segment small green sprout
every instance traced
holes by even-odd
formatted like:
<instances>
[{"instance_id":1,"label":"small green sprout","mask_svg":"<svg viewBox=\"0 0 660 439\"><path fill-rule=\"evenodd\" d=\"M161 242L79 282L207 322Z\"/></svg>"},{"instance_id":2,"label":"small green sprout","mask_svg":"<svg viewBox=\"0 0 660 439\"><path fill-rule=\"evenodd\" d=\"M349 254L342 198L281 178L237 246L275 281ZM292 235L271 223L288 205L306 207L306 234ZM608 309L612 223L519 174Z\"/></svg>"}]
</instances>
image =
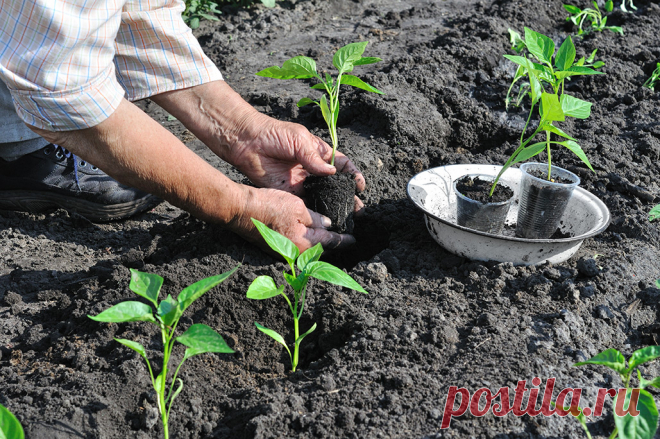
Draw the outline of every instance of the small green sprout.
<instances>
[{"instance_id":1,"label":"small green sprout","mask_svg":"<svg viewBox=\"0 0 660 439\"><path fill-rule=\"evenodd\" d=\"M622 353L615 349L609 349L598 354L587 361L576 363L572 366L595 365L603 365L613 370L619 374L627 390L625 397L624 406L629 406L632 395L632 389L639 389L639 398L637 404L638 416L632 416L629 412L623 416L619 416L614 412L615 429L608 439L613 439L618 436L622 439L653 439L657 428L659 414L653 396L645 388L650 386L660 388L660 376L648 381L643 378L638 368L641 365L660 357L660 346L649 346L633 352L627 363ZM638 387L631 387L629 383L636 369L638 380ZM587 433L588 438L591 438L585 423L581 422ZM614 407L617 403L618 393L614 400Z\"/></svg>"},{"instance_id":2,"label":"small green sprout","mask_svg":"<svg viewBox=\"0 0 660 439\"><path fill-rule=\"evenodd\" d=\"M573 5L564 4L563 7L571 14L566 19L566 21L571 21L573 24L578 26L578 36L582 36L593 31L599 31L608 30L623 35L623 28L616 26L607 26L607 17L604 17L601 12L596 1L592 1L595 9L588 8L583 10ZM605 4L605 11L610 13L613 9L613 0L607 0ZM590 24L585 27L587 20Z\"/></svg>"},{"instance_id":3,"label":"small green sprout","mask_svg":"<svg viewBox=\"0 0 660 439\"><path fill-rule=\"evenodd\" d=\"M652 90L654 90L656 87L660 82L660 63L659 61L656 68L652 73L650 77L643 85L643 86Z\"/></svg>"},{"instance_id":4,"label":"small green sprout","mask_svg":"<svg viewBox=\"0 0 660 439\"><path fill-rule=\"evenodd\" d=\"M519 65L513 82L525 77L529 84L529 95L532 103L527 121L520 138L520 145L509 158L497 176L490 190L491 197L502 174L512 165L530 159L543 151L547 151L548 167L547 177L550 181L552 173L551 144L561 145L567 148L586 164L588 168L595 172L586 155L574 138L556 126L554 122L564 122L567 116L585 120L590 116L592 103L588 102L564 93L564 82L574 76L604 74L584 65L586 61L582 58L576 62L576 50L570 36L562 43L555 56L555 44L550 38L525 27L525 40L517 36L538 63L526 56L504 55L504 57ZM525 139L526 132L538 103L540 120L537 127L531 135ZM530 144L541 131L546 133L545 141ZM561 141L551 140L552 133L567 140ZM596 52L594 51L586 62L593 62ZM594 67L603 65L599 62L592 65ZM545 91L548 86L551 92Z\"/></svg>"},{"instance_id":5,"label":"small green sprout","mask_svg":"<svg viewBox=\"0 0 660 439\"><path fill-rule=\"evenodd\" d=\"M252 220L262 237L271 249L283 257L289 265L291 273L283 272L284 280L293 288L293 298L291 299L284 293L285 285L277 286L273 278L269 276L259 276L252 283L248 289L246 296L251 299L258 300L267 299L281 295L285 300L293 316L294 324L294 350L293 354L280 334L255 322L257 328L285 347L291 359L292 371L296 370L299 360L299 347L303 339L317 328L315 322L311 328L300 336L299 329L299 321L303 313L309 278L311 277L367 294L367 293L355 280L338 268L318 260L324 251L320 243L310 248L301 254L295 244L287 238L269 228L264 224L252 218ZM300 272L296 274L296 266Z\"/></svg>"},{"instance_id":6,"label":"small green sprout","mask_svg":"<svg viewBox=\"0 0 660 439\"><path fill-rule=\"evenodd\" d=\"M368 43L366 42L351 43L339 49L333 57L333 64L338 71L336 79L326 72L324 79L317 71L316 62L311 58L303 56L297 56L284 62L282 67L274 66L265 69L257 73L258 76L285 80L292 79L303 79L316 78L319 82L311 87L312 89L323 90L327 93L328 97L324 94L318 102L309 98L303 98L296 104L299 108L313 103L319 106L330 133L333 149L331 165L334 165L335 154L338 146L337 123L339 111L339 96L340 84L349 85L360 89L379 94L383 93L356 76L347 74L353 71L355 66L373 64L383 60L376 57L362 57Z\"/></svg>"},{"instance_id":7,"label":"small green sprout","mask_svg":"<svg viewBox=\"0 0 660 439\"><path fill-rule=\"evenodd\" d=\"M168 421L173 402L183 389L183 382L178 376L179 371L184 362L193 356L205 353L230 353L234 352L216 331L204 324L192 324L182 335L173 338L180 318L185 310L205 293L225 280L238 269L240 265L228 272L201 280L185 288L175 300L170 294L165 300L158 301L159 295L164 279L156 274L143 273L131 268L131 279L129 288L138 295L148 300L151 304L135 301L125 301L115 305L95 316L87 316L92 320L111 323L144 321L154 323L160 328L164 347L164 353L161 373L155 376L144 346L134 341L115 338L117 342L137 352L146 361L153 387L158 397L157 402L162 419L164 438L169 439ZM175 341L187 346L183 358L175 370L168 390L167 381L168 368ZM177 382L177 389L173 388ZM155 313L151 305L155 308Z\"/></svg>"},{"instance_id":8,"label":"small green sprout","mask_svg":"<svg viewBox=\"0 0 660 439\"><path fill-rule=\"evenodd\" d=\"M660 205L656 205L649 213L649 221L653 221L657 219L660 219Z\"/></svg>"},{"instance_id":9,"label":"small green sprout","mask_svg":"<svg viewBox=\"0 0 660 439\"><path fill-rule=\"evenodd\" d=\"M24 432L22 427L20 423L16 417L6 408L2 405L0 405L0 439L24 439Z\"/></svg>"},{"instance_id":10,"label":"small green sprout","mask_svg":"<svg viewBox=\"0 0 660 439\"><path fill-rule=\"evenodd\" d=\"M627 6L626 8L626 3L628 3L630 8L634 10L635 10L639 9L633 4L633 0L622 0L621 6L620 7L623 12L629 13L633 13L633 11L628 11Z\"/></svg>"}]
</instances>

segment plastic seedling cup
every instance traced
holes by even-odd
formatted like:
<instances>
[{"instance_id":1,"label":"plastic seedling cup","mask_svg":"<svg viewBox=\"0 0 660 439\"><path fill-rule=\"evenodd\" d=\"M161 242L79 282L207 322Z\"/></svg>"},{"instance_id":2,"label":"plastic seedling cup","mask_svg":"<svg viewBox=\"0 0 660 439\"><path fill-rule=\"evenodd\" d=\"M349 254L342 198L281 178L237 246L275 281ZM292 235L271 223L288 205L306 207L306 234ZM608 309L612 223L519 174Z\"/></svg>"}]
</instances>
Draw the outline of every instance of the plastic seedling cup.
<instances>
[{"instance_id":1,"label":"plastic seedling cup","mask_svg":"<svg viewBox=\"0 0 660 439\"><path fill-rule=\"evenodd\" d=\"M536 163L524 163L520 168L522 175L518 216L516 230L516 236L531 239L546 239L552 237L559 227L562 217L575 188L580 184L580 178L571 172L553 165L551 173L551 181L545 178L538 178L530 173L537 172L543 175L547 175L548 164Z\"/></svg>"},{"instance_id":2,"label":"plastic seedling cup","mask_svg":"<svg viewBox=\"0 0 660 439\"><path fill-rule=\"evenodd\" d=\"M513 195L507 200L501 202L485 203L481 201L473 199L460 192L457 188L457 184L464 179L478 179L488 182L488 190L494 180L495 176L482 174L468 174L458 179L453 182L453 189L456 195L457 217L457 222L459 225L483 232L494 234L501 234L504 226L507 215L514 197Z\"/></svg>"}]
</instances>

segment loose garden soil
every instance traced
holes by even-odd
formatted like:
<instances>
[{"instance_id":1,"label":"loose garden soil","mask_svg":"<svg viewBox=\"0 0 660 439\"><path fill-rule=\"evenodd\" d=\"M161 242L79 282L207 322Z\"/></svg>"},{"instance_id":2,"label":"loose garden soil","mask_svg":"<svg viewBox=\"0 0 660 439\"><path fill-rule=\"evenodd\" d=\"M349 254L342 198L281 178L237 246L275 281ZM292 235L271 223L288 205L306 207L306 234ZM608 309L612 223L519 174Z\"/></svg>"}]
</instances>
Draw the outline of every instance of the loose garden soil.
<instances>
[{"instance_id":1,"label":"loose garden soil","mask_svg":"<svg viewBox=\"0 0 660 439\"><path fill-rule=\"evenodd\" d=\"M356 190L356 184L352 174L339 173L334 175L326 177L309 176L304 183L305 201L308 208L328 217L332 223L331 229L339 233L353 233L354 229L353 211L355 202L354 198Z\"/></svg>"},{"instance_id":2,"label":"loose garden soil","mask_svg":"<svg viewBox=\"0 0 660 439\"><path fill-rule=\"evenodd\" d=\"M607 348L618 348L628 355L637 348L660 342L659 293L653 281L660 276L660 226L647 222L647 212L660 198L660 94L641 87L660 58L660 7L656 1L635 0L636 14L612 13L607 24L624 26L625 38L607 31L575 39L579 57L597 49L607 75L577 78L567 83L567 92L595 103L590 119L566 121L561 127L581 142L597 173L593 174L570 151L553 151L553 162L580 175L583 187L601 198L612 212L612 224L602 235L586 241L576 257L563 264L528 267L466 261L441 249L426 231L423 217L406 197L405 184L414 174L431 167L457 163L503 163L516 146L528 108L504 110L504 97L516 67L501 56L510 52L507 29L528 26L561 42L572 30L560 1L313 0L280 2L274 9L233 10L226 7L218 23L205 23L195 34L234 88L256 108L276 118L298 122L329 141L319 109L295 107L299 98L317 94L301 81L276 81L254 76L257 71L297 55L312 56L324 70L336 49L351 41L368 40L367 56L380 56L385 62L356 69L356 74L386 93L383 97L348 88L342 93L339 123L340 148L363 170L369 188L360 195L368 209L355 223L356 247L326 258L352 274L371 294L365 295L314 281L300 328L319 327L303 341L300 370L289 374L287 352L253 326L255 320L291 338L292 320L282 300L254 301L244 298L248 286L257 275L281 276L284 264L233 234L198 220L166 203L131 220L98 225L62 211L45 214L0 212L0 402L18 415L31 439L108 438L157 438L162 432L143 359L112 339L117 336L146 344L150 357L159 358L160 338L147 323L101 324L85 317L134 296L128 289L129 267L163 275L165 292L175 294L192 282L243 264L238 273L194 304L180 322L183 330L195 321L212 326L222 334L237 353L196 356L181 370L186 386L174 405L171 426L172 438L583 438L579 423L567 417L456 417L447 431L439 428L449 386L498 389L524 379L556 377L556 388L582 387L588 404L593 404L598 387L621 387L620 379L603 367L571 367ZM208 161L239 182L245 177L204 148L190 133L151 102L138 104ZM589 422L595 437L606 437L613 428L609 402L604 416ZM647 377L660 374L660 361L643 368Z\"/></svg>"},{"instance_id":3,"label":"loose garden soil","mask_svg":"<svg viewBox=\"0 0 660 439\"><path fill-rule=\"evenodd\" d=\"M463 195L473 200L478 201L484 204L491 203L498 203L509 200L514 194L511 189L500 184L497 185L492 196L489 195L492 184L492 178L489 182L478 177L472 178L465 176L457 181L456 189Z\"/></svg>"}]
</instances>

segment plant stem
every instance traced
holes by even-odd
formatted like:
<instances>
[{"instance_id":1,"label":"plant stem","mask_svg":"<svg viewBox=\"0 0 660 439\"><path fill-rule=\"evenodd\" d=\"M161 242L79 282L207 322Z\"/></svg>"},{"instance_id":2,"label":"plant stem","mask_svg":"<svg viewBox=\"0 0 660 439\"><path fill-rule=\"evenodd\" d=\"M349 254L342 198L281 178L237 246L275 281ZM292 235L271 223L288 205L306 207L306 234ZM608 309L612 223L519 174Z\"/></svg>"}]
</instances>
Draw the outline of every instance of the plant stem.
<instances>
[{"instance_id":1,"label":"plant stem","mask_svg":"<svg viewBox=\"0 0 660 439\"><path fill-rule=\"evenodd\" d=\"M548 165L548 176L547 178L549 182L551 179L551 155L550 142L550 138L551 134L550 131L546 131L547 139L547 145Z\"/></svg>"},{"instance_id":2,"label":"plant stem","mask_svg":"<svg viewBox=\"0 0 660 439\"><path fill-rule=\"evenodd\" d=\"M294 352L292 362L292 372L295 372L298 364L299 354L299 344L297 343L296 342L299 336L299 322L298 318L294 316Z\"/></svg>"},{"instance_id":3,"label":"plant stem","mask_svg":"<svg viewBox=\"0 0 660 439\"><path fill-rule=\"evenodd\" d=\"M617 437L618 433L618 428L617 430L616 426L612 433L609 437L609 439L615 439Z\"/></svg>"},{"instance_id":4,"label":"plant stem","mask_svg":"<svg viewBox=\"0 0 660 439\"><path fill-rule=\"evenodd\" d=\"M161 374L160 389L155 389L158 395L159 405L162 420L164 439L169 439L168 420L168 414L165 397L166 389L167 370L170 354L170 338L167 333L167 328L162 324L162 332L164 344L164 351L163 364Z\"/></svg>"}]
</instances>

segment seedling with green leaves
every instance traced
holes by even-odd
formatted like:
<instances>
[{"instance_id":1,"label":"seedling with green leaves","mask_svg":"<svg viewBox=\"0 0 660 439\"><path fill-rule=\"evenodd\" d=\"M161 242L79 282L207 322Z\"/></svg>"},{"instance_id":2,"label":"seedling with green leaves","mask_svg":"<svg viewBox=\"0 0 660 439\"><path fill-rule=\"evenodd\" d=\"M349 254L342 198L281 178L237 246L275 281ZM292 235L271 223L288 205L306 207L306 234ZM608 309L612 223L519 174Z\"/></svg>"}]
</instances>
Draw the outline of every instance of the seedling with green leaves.
<instances>
[{"instance_id":1,"label":"seedling with green leaves","mask_svg":"<svg viewBox=\"0 0 660 439\"><path fill-rule=\"evenodd\" d=\"M650 77L643 85L643 86L652 90L655 90L656 86L660 83L660 63L659 61L656 68L652 73Z\"/></svg>"},{"instance_id":2,"label":"seedling with green leaves","mask_svg":"<svg viewBox=\"0 0 660 439\"><path fill-rule=\"evenodd\" d=\"M0 404L0 439L24 439L24 432L22 426L18 420L7 408Z\"/></svg>"},{"instance_id":3,"label":"seedling with green leaves","mask_svg":"<svg viewBox=\"0 0 660 439\"><path fill-rule=\"evenodd\" d=\"M561 130L555 123L565 121L566 117L585 119L590 116L591 103L564 93L564 82L573 76L604 74L584 65L584 57L576 62L576 50L570 36L562 44L555 55L555 44L551 39L526 27L524 41L518 36L534 59L525 56L509 55L503 56L519 66L514 81L524 77L528 81L531 106L527 120L520 138L520 145L509 158L496 178L490 190L492 196L501 175L512 165L532 158L545 150L547 154L548 166L547 180L551 179L552 165L551 144L564 146L572 152L593 171L593 168L583 150L573 137ZM529 137L525 138L526 132L538 103L540 120L537 127ZM546 136L545 141L530 144L542 131ZM567 140L551 140L552 133ZM596 56L594 52L590 58Z\"/></svg>"},{"instance_id":4,"label":"seedling with green leaves","mask_svg":"<svg viewBox=\"0 0 660 439\"><path fill-rule=\"evenodd\" d=\"M220 21L214 14L220 15L221 11L217 9L219 4L210 0L185 0L185 9L182 15L185 23L192 29L198 29L200 22L203 18L210 21ZM248 6L255 2L255 0L244 0L226 1L218 0L222 3L233 4L240 6ZM275 7L275 0L261 0L261 3L268 7Z\"/></svg>"},{"instance_id":5,"label":"seedling with green leaves","mask_svg":"<svg viewBox=\"0 0 660 439\"><path fill-rule=\"evenodd\" d=\"M639 389L639 398L637 404L638 416L632 416L629 412L623 416L619 416L614 412L615 429L609 437L611 439L618 437L622 439L653 439L657 428L659 414L653 396L645 388L650 386L660 388L660 376L648 381L643 378L638 368L641 365L660 357L660 346L649 346L633 352L627 363L622 353L615 349L609 349L598 354L587 361L575 363L574 366L593 365L600 365L605 366L619 374L627 390L625 396L624 407L628 407L633 393L631 389ZM638 379L638 384L635 388L629 385L635 371ZM586 422L581 421L589 439L591 436L586 426ZM616 407L618 394L613 403Z\"/></svg>"},{"instance_id":6,"label":"seedling with green leaves","mask_svg":"<svg viewBox=\"0 0 660 439\"><path fill-rule=\"evenodd\" d=\"M596 1L593 1L594 9L588 8L583 10L573 5L564 4L563 6L570 14L566 19L566 21L571 21L574 25L578 26L578 36L582 36L593 31L599 31L608 30L623 35L623 29L618 26L606 26L607 18L601 12ZM613 0L607 0L604 7L605 11L609 13L613 10ZM622 3L622 10L625 7ZM584 25L588 22L587 26Z\"/></svg>"},{"instance_id":7,"label":"seedling with green leaves","mask_svg":"<svg viewBox=\"0 0 660 439\"><path fill-rule=\"evenodd\" d=\"M656 205L649 213L649 221L653 221L657 219L660 219L660 205Z\"/></svg>"},{"instance_id":8,"label":"seedling with green leaves","mask_svg":"<svg viewBox=\"0 0 660 439\"><path fill-rule=\"evenodd\" d=\"M183 382L178 376L181 367L188 358L205 353L230 353L234 352L216 331L204 324L193 324L181 335L175 338L175 332L181 316L190 305L211 289L221 283L236 271L240 265L228 272L201 280L185 288L175 300L169 293L165 300L158 300L163 281L162 277L155 274L143 273L131 268L131 279L129 287L133 292L149 301L150 305L137 301L125 301L115 305L95 316L88 316L91 320L114 323L143 321L154 323L160 328L164 350L161 372L155 376L144 346L131 340L115 338L117 342L137 352L146 361L153 387L157 395L157 402L163 425L164 438L169 439L168 421L173 402L183 389ZM169 365L175 342L179 342L187 347L181 360L174 373L169 386L167 384Z\"/></svg>"},{"instance_id":9,"label":"seedling with green leaves","mask_svg":"<svg viewBox=\"0 0 660 439\"><path fill-rule=\"evenodd\" d=\"M299 321L303 314L309 278L311 277L367 294L367 293L355 280L338 268L328 263L319 260L324 250L320 243L308 249L301 254L295 244L287 238L269 228L264 224L252 218L252 220L262 237L271 249L283 257L289 265L291 273L283 272L284 280L294 290L292 299L285 292L285 285L277 286L273 278L269 276L259 276L252 283L248 289L246 296L251 299L262 300L280 296L284 298L293 316L294 324L294 350L292 354L282 335L255 322L257 328L285 347L291 359L292 371L296 370L299 360L299 348L302 340L316 329L316 322L311 328L301 335L299 328Z\"/></svg>"},{"instance_id":10,"label":"seedling with green leaves","mask_svg":"<svg viewBox=\"0 0 660 439\"><path fill-rule=\"evenodd\" d=\"M327 71L323 78L317 71L316 61L311 58L303 56L297 56L284 62L282 67L274 66L265 69L257 73L258 76L287 80L292 79L305 79L314 78L320 81L310 88L317 90L324 90L327 94L322 96L320 100L316 101L307 97L303 98L297 103L298 108L311 104L318 105L321 109L323 117L328 126L333 148L332 158L330 164L334 166L334 159L338 145L337 124L339 109L339 93L341 85L349 85L360 89L379 94L383 93L356 76L348 74L357 66L373 64L383 60L376 57L362 57L368 43L366 42L351 43L339 49L333 57L333 65L339 71L335 79Z\"/></svg>"}]
</instances>

